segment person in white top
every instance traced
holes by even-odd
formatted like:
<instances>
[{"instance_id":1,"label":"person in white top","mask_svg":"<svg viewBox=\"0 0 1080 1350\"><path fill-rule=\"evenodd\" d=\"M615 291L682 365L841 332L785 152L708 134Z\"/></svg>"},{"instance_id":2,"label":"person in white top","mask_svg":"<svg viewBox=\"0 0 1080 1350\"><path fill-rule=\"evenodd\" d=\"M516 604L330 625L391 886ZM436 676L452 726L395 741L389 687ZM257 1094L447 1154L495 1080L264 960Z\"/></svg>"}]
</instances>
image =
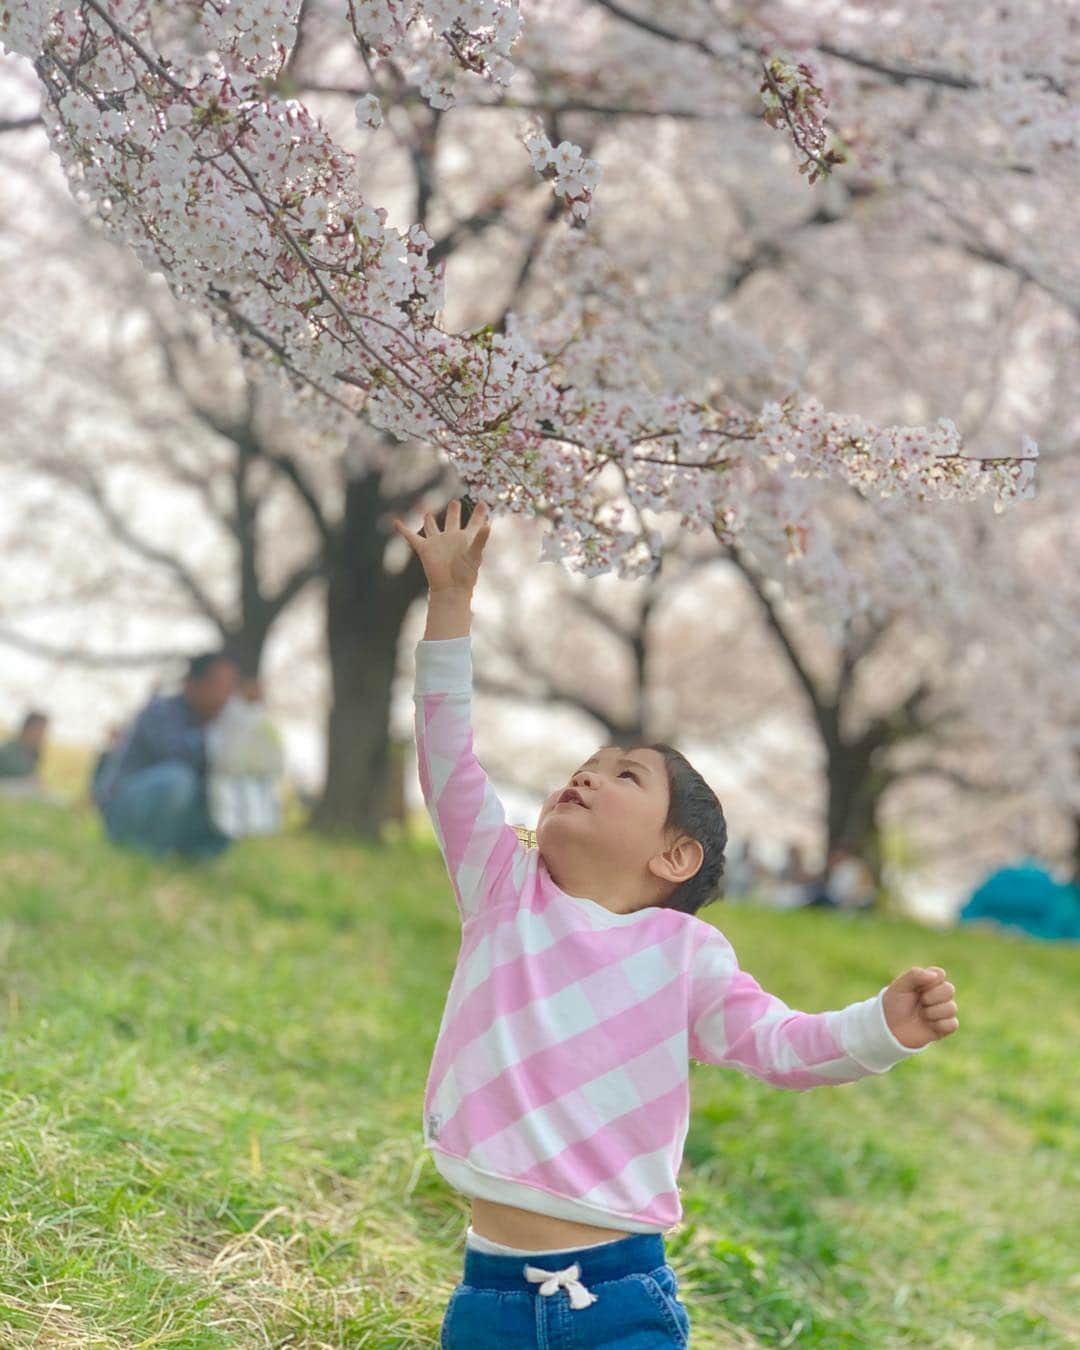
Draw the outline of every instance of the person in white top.
<instances>
[{"instance_id":1,"label":"person in white top","mask_svg":"<svg viewBox=\"0 0 1080 1350\"><path fill-rule=\"evenodd\" d=\"M225 706L207 730L207 799L210 818L222 833L234 838L275 833L281 828L282 811L279 785L284 765L281 738L264 703L262 684L256 679L249 678L242 681L239 691Z\"/></svg>"}]
</instances>

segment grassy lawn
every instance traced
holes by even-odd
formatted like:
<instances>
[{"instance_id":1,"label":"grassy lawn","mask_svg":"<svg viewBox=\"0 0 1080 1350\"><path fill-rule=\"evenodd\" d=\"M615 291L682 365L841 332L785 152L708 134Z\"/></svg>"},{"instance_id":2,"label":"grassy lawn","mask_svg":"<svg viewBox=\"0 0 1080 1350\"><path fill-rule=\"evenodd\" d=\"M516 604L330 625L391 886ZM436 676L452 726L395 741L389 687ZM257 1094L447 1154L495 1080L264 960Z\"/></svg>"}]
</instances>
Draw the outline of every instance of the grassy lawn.
<instances>
[{"instance_id":1,"label":"grassy lawn","mask_svg":"<svg viewBox=\"0 0 1080 1350\"><path fill-rule=\"evenodd\" d=\"M0 803L0 1347L435 1347L444 1302L459 1273L466 1208L425 1162L419 1137L423 1082L458 944L455 913L435 846L415 839L379 851L292 837L243 847L210 868L155 864L109 850L87 813ZM700 1347L1030 1347L1080 1344L1080 1075L1080 950L970 931L938 935L903 921L720 907L707 911L733 941L744 966L793 1005L816 1010L867 996L909 963L941 963L959 987L963 1027L956 1038L882 1077L836 1089L783 1093L728 1070L698 1068L683 1182L687 1223L668 1240Z\"/></svg>"}]
</instances>

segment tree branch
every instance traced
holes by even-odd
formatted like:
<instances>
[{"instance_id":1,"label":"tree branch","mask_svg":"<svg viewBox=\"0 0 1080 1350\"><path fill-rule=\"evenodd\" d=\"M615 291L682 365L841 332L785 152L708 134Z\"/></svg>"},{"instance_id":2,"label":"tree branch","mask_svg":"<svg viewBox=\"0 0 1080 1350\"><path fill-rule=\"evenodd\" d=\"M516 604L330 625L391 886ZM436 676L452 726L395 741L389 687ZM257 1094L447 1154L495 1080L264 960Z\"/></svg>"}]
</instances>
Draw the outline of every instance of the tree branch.
<instances>
[{"instance_id":1,"label":"tree branch","mask_svg":"<svg viewBox=\"0 0 1080 1350\"><path fill-rule=\"evenodd\" d=\"M580 113L608 117L634 117L653 118L662 117L690 120L702 120L712 115L689 108L650 108L613 104L592 103L582 99L572 99L550 102L534 99L521 99L509 96L496 99L471 102L459 99L454 102L457 110L505 112ZM368 86L325 85L302 81L299 86L301 91L338 95L355 100L372 91ZM397 97L396 106L428 106L419 93Z\"/></svg>"},{"instance_id":2,"label":"tree branch","mask_svg":"<svg viewBox=\"0 0 1080 1350\"><path fill-rule=\"evenodd\" d=\"M446 478L446 465L441 463L438 467L418 484L403 490L384 500L384 512L390 516L400 516L414 508L419 501L429 493L434 491L444 483Z\"/></svg>"},{"instance_id":3,"label":"tree branch","mask_svg":"<svg viewBox=\"0 0 1080 1350\"><path fill-rule=\"evenodd\" d=\"M635 14L614 0L593 0L597 5L624 22L664 41L693 48L714 59L718 55L704 39L694 38L663 26L650 19Z\"/></svg>"},{"instance_id":4,"label":"tree branch","mask_svg":"<svg viewBox=\"0 0 1080 1350\"><path fill-rule=\"evenodd\" d=\"M189 652L172 649L143 652L95 652L76 646L63 646L51 644L19 633L4 626L0 626L0 643L35 656L55 661L95 668L133 668L157 665L188 659Z\"/></svg>"},{"instance_id":5,"label":"tree branch","mask_svg":"<svg viewBox=\"0 0 1080 1350\"><path fill-rule=\"evenodd\" d=\"M15 132L38 126L43 124L43 120L40 115L36 114L12 119L0 119L0 133Z\"/></svg>"},{"instance_id":6,"label":"tree branch","mask_svg":"<svg viewBox=\"0 0 1080 1350\"><path fill-rule=\"evenodd\" d=\"M972 90L979 87L977 82L966 76L953 74L948 71L887 63L877 58L866 57L856 52L827 43L816 44L816 50L842 61L887 77L894 83L904 85L910 82L924 82L964 90Z\"/></svg>"},{"instance_id":7,"label":"tree branch","mask_svg":"<svg viewBox=\"0 0 1080 1350\"><path fill-rule=\"evenodd\" d=\"M860 663L866 659L880 640L888 630L888 625L874 623L867 619L863 624L861 630L844 642L841 652L841 661L836 690L836 703L839 708L851 691Z\"/></svg>"},{"instance_id":8,"label":"tree branch","mask_svg":"<svg viewBox=\"0 0 1080 1350\"><path fill-rule=\"evenodd\" d=\"M260 456L275 468L290 484L298 494L315 526L324 546L329 546L333 543L334 531L324 513L316 491L297 462L289 455L271 451L264 446L260 446L259 451Z\"/></svg>"},{"instance_id":9,"label":"tree branch","mask_svg":"<svg viewBox=\"0 0 1080 1350\"><path fill-rule=\"evenodd\" d=\"M76 478L75 485L93 502L106 524L117 539L138 556L170 572L200 610L215 626L223 638L228 637L229 627L214 601L196 577L178 557L136 535L106 498L103 488L87 470Z\"/></svg>"},{"instance_id":10,"label":"tree branch","mask_svg":"<svg viewBox=\"0 0 1080 1350\"><path fill-rule=\"evenodd\" d=\"M954 248L959 247L962 252L979 261L1007 270L1023 282L1034 286L1071 312L1074 317L1080 320L1080 302L1063 293L1048 282L1043 280L1018 260L1005 254L998 249L982 241L958 240L935 234L927 235L928 242Z\"/></svg>"},{"instance_id":11,"label":"tree branch","mask_svg":"<svg viewBox=\"0 0 1080 1350\"><path fill-rule=\"evenodd\" d=\"M827 745L834 743L837 732L835 709L827 704L796 646L794 637L788 630L777 609L765 591L762 579L733 544L727 546L725 551L747 582L759 605L768 625L779 643L797 680L810 703L815 720Z\"/></svg>"},{"instance_id":12,"label":"tree branch","mask_svg":"<svg viewBox=\"0 0 1080 1350\"><path fill-rule=\"evenodd\" d=\"M568 592L568 597L573 605L626 645L632 641L632 634L626 631L619 622L584 591L572 590Z\"/></svg>"},{"instance_id":13,"label":"tree branch","mask_svg":"<svg viewBox=\"0 0 1080 1350\"><path fill-rule=\"evenodd\" d=\"M158 333L159 345L162 353L170 383L183 398L186 406L194 417L223 439L233 441L251 429L241 421L223 419L193 396L180 373L173 345L179 340L170 332L151 307L150 314ZM248 390L252 389L249 381Z\"/></svg>"},{"instance_id":14,"label":"tree branch","mask_svg":"<svg viewBox=\"0 0 1080 1350\"><path fill-rule=\"evenodd\" d=\"M433 169L442 114L433 108L423 127L416 127L414 120L415 135L409 147L409 151L416 179L416 200L413 215L414 220L422 226L426 225L432 198L435 193Z\"/></svg>"},{"instance_id":15,"label":"tree branch","mask_svg":"<svg viewBox=\"0 0 1080 1350\"><path fill-rule=\"evenodd\" d=\"M518 269L500 318L495 326L498 331L503 331L509 314L515 302L519 300L539 255L545 240L552 227L562 218L563 208L560 200L553 193L538 228L533 231Z\"/></svg>"},{"instance_id":16,"label":"tree branch","mask_svg":"<svg viewBox=\"0 0 1080 1350\"><path fill-rule=\"evenodd\" d=\"M273 595L267 598L267 604L274 614L280 613L311 583L324 575L325 570L321 553L318 557L311 559L305 564L296 568Z\"/></svg>"},{"instance_id":17,"label":"tree branch","mask_svg":"<svg viewBox=\"0 0 1080 1350\"><path fill-rule=\"evenodd\" d=\"M533 655L517 634L512 632L499 640L500 654L511 659L524 676L539 683L543 692L540 696L524 694L517 686L490 680L487 691L510 697L532 701L554 701L579 709L599 723L613 738L618 739L625 729L615 718L586 695L564 685L549 671L538 665Z\"/></svg>"},{"instance_id":18,"label":"tree branch","mask_svg":"<svg viewBox=\"0 0 1080 1350\"><path fill-rule=\"evenodd\" d=\"M524 671L545 684L545 690L540 694L530 694L514 684L478 673L474 675L474 686L478 691L492 696L533 703L560 703L583 712L594 719L614 739L619 739L621 728L605 712L586 698L555 686L543 672L528 668Z\"/></svg>"},{"instance_id":19,"label":"tree branch","mask_svg":"<svg viewBox=\"0 0 1080 1350\"><path fill-rule=\"evenodd\" d=\"M453 224L433 245L428 254L429 261L432 266L438 265L458 247L463 239L477 237L504 218L507 203L516 195L523 195L538 187L538 180L532 174L519 179L508 187L495 192L481 208Z\"/></svg>"},{"instance_id":20,"label":"tree branch","mask_svg":"<svg viewBox=\"0 0 1080 1350\"><path fill-rule=\"evenodd\" d=\"M830 43L815 43L817 51L884 76L893 82L902 85L912 82L922 82L967 91L976 90L982 87L978 82L970 77L945 70L904 65L866 56ZM1025 79L1036 80L1063 97L1067 96L1068 91L1061 83L1045 72L1033 71L1021 71Z\"/></svg>"},{"instance_id":21,"label":"tree branch","mask_svg":"<svg viewBox=\"0 0 1080 1350\"><path fill-rule=\"evenodd\" d=\"M954 768L929 762L924 762L889 770L890 780L894 782L916 777L939 777L966 791L983 795L989 795L1002 790L1004 785L979 782L960 771Z\"/></svg>"},{"instance_id":22,"label":"tree branch","mask_svg":"<svg viewBox=\"0 0 1080 1350\"><path fill-rule=\"evenodd\" d=\"M855 743L859 750L868 757L873 750L881 746L890 746L911 738L927 730L929 724L920 716L920 711L935 691L927 681L921 680L901 703L887 713L872 720Z\"/></svg>"}]
</instances>

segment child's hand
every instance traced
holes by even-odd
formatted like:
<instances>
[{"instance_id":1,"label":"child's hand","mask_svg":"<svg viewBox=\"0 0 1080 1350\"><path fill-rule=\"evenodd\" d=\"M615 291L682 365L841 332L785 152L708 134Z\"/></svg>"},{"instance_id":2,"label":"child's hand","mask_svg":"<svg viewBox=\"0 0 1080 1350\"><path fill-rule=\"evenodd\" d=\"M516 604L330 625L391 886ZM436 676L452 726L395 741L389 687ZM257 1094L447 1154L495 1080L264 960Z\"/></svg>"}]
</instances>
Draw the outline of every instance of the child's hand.
<instances>
[{"instance_id":1,"label":"child's hand","mask_svg":"<svg viewBox=\"0 0 1080 1350\"><path fill-rule=\"evenodd\" d=\"M909 1049L916 1049L952 1034L959 1028L954 986L946 981L944 970L938 967L924 968L915 967L908 970L892 981L885 991L883 999L887 1024L895 1037Z\"/></svg>"},{"instance_id":2,"label":"child's hand","mask_svg":"<svg viewBox=\"0 0 1080 1350\"><path fill-rule=\"evenodd\" d=\"M440 530L433 514L425 512L423 534L413 532L398 519L394 519L393 525L407 541L422 562L430 592L458 592L471 595L477 580L481 557L491 529L486 503L480 502L475 509L466 527L461 527L461 502L454 498L447 507L444 530Z\"/></svg>"}]
</instances>

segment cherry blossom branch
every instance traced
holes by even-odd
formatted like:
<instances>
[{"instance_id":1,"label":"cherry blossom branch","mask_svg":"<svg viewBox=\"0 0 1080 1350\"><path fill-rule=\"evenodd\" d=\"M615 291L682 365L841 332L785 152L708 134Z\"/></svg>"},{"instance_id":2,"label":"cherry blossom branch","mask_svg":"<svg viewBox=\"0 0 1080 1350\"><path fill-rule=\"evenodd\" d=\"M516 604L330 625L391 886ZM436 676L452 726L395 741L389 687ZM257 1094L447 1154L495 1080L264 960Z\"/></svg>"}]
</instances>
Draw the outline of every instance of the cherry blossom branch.
<instances>
[{"instance_id":1,"label":"cherry blossom branch","mask_svg":"<svg viewBox=\"0 0 1080 1350\"><path fill-rule=\"evenodd\" d=\"M837 150L825 151L824 96L814 80L813 72L804 64L794 66L777 56L770 56L759 46L739 36L735 46L759 63L763 77L759 92L765 95L765 122L775 128L783 121L788 128L795 146L803 156L799 169L810 174L808 181L812 184L820 177L828 176L834 166L844 162L845 156ZM593 2L619 19L659 39L699 51L714 60L721 59L716 46L703 39L684 34L630 11L616 0L593 0Z\"/></svg>"},{"instance_id":2,"label":"cherry blossom branch","mask_svg":"<svg viewBox=\"0 0 1080 1350\"><path fill-rule=\"evenodd\" d=\"M816 50L837 59L884 76L893 82L902 85L912 82L928 83L963 91L973 91L985 88L980 82L971 77L946 70L902 65L872 57L819 40L815 45ZM1026 70L1021 72L1024 79L1039 83L1063 97L1068 97L1068 90L1061 82L1045 72Z\"/></svg>"},{"instance_id":3,"label":"cherry blossom branch","mask_svg":"<svg viewBox=\"0 0 1080 1350\"><path fill-rule=\"evenodd\" d=\"M704 109L669 107L644 107L627 104L597 103L578 98L569 98L552 101L522 98L509 94L497 94L492 98L471 100L456 99L454 105L457 110L562 114L576 113L615 118L666 118L697 121L711 118L714 114ZM337 95L355 101L371 95L371 87L322 84L304 79L296 85L299 92ZM426 104L427 100L418 92L401 94L394 99L395 106L406 107Z\"/></svg>"},{"instance_id":4,"label":"cherry blossom branch","mask_svg":"<svg viewBox=\"0 0 1080 1350\"><path fill-rule=\"evenodd\" d=\"M924 82L961 90L971 90L979 87L977 82L969 77L942 70L906 66L868 57L852 50L841 48L831 43L818 41L815 45L816 49L834 58L884 76L901 85L911 82Z\"/></svg>"},{"instance_id":5,"label":"cherry blossom branch","mask_svg":"<svg viewBox=\"0 0 1080 1350\"><path fill-rule=\"evenodd\" d=\"M236 328L295 383L323 395L312 416L349 411L398 438L426 441L444 449L472 494L512 511L534 511L558 522L545 547L587 572L617 567L628 576L654 565L658 546L645 518L673 511L689 529L756 530L757 546L805 553L820 483L841 482L863 495L966 496L988 491L1001 502L1031 493L1031 455L972 463L951 422L928 428L880 428L854 416L828 413L812 400L767 403L759 412L704 404L628 379L613 383L604 370L633 370L634 327L612 312L598 330L574 298L602 260L578 231L548 260L573 320L551 327L510 314L500 328L453 334L441 327L442 279L429 254L434 242L416 225L402 236L359 193L352 162L303 106L278 96L273 85L287 57L295 0L240 0L221 13L206 3L193 7L199 30L190 50L164 60L152 53L152 7L139 0L41 0L43 20L35 55L46 86L46 126L70 180L87 196L107 228L166 276L178 293ZM593 186L579 147L552 143L537 130L530 151L580 220ZM813 105L797 79L777 67L772 80L793 107ZM623 486L621 502L599 488L610 464Z\"/></svg>"},{"instance_id":6,"label":"cherry blossom branch","mask_svg":"<svg viewBox=\"0 0 1080 1350\"><path fill-rule=\"evenodd\" d=\"M835 149L825 150L826 136L823 117L824 108L822 91L813 81L813 72L804 63L794 67L775 57L762 62L764 78L761 87L766 103L765 121L775 128L782 117L788 127L794 144L804 158L798 167L800 172L809 172L808 183L813 184L820 177L827 176L834 166L844 162L845 156Z\"/></svg>"},{"instance_id":7,"label":"cherry blossom branch","mask_svg":"<svg viewBox=\"0 0 1080 1350\"><path fill-rule=\"evenodd\" d=\"M638 14L628 9L616 0L593 0L594 4L634 27L664 41L682 46L687 46L715 59L717 54L714 48L706 41L667 27L654 20Z\"/></svg>"}]
</instances>

